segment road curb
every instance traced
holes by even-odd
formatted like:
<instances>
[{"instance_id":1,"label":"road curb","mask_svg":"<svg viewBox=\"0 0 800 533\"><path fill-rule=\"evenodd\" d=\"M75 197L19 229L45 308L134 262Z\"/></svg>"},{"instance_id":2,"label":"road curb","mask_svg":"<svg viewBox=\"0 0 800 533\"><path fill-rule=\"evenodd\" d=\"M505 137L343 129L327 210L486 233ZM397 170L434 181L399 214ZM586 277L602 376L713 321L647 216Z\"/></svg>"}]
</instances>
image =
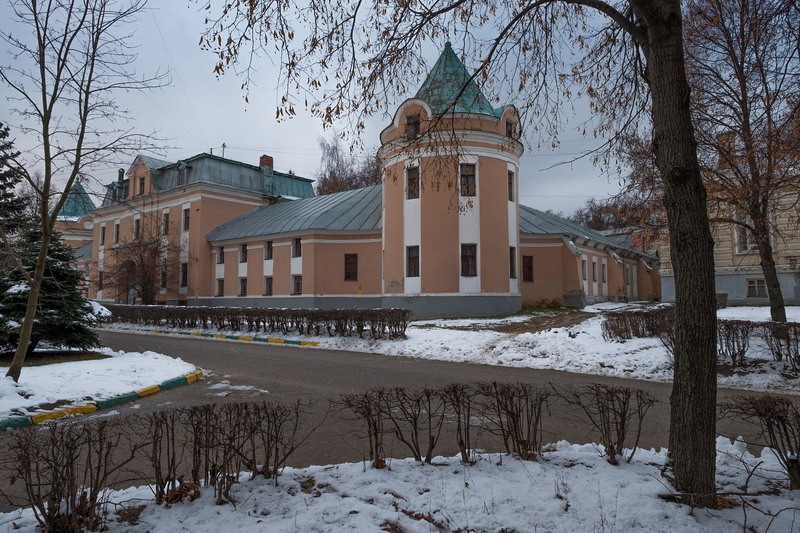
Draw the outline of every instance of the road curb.
<instances>
[{"instance_id":1,"label":"road curb","mask_svg":"<svg viewBox=\"0 0 800 533\"><path fill-rule=\"evenodd\" d=\"M185 336L237 341L242 342L248 342L265 343L298 346L318 346L320 342L314 341L306 341L269 337L259 337L247 335L231 335L223 333L172 330L150 329L141 329L125 327L116 327L112 328L96 328L98 329L111 332L118 331L131 331L143 334L151 334L177 336Z\"/></svg>"},{"instance_id":2,"label":"road curb","mask_svg":"<svg viewBox=\"0 0 800 533\"><path fill-rule=\"evenodd\" d=\"M65 417L88 413L121 405L156 393L164 390L168 390L196 382L204 376L203 371L199 369L188 374L167 380L159 384L155 384L132 392L83 404L69 406L48 411L39 412L25 416L16 416L0 420L0 431L30 426Z\"/></svg>"}]
</instances>

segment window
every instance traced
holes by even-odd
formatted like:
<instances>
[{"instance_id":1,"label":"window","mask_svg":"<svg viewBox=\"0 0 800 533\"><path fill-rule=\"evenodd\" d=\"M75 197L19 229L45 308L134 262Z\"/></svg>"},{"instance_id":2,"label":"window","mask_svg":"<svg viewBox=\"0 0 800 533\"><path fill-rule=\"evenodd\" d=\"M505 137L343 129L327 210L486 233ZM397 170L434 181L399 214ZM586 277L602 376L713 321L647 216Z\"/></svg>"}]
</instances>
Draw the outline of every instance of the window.
<instances>
[{"instance_id":1,"label":"window","mask_svg":"<svg viewBox=\"0 0 800 533\"><path fill-rule=\"evenodd\" d=\"M593 283L598 281L598 277L597 262L593 260L592 265L592 279Z\"/></svg>"},{"instance_id":2,"label":"window","mask_svg":"<svg viewBox=\"0 0 800 533\"><path fill-rule=\"evenodd\" d=\"M299 238L295 238L293 242L292 251L292 257L301 257L302 253L302 248L301 239Z\"/></svg>"},{"instance_id":3,"label":"window","mask_svg":"<svg viewBox=\"0 0 800 533\"><path fill-rule=\"evenodd\" d=\"M103 272L101 269L99 272L98 270L97 290L102 290L103 288Z\"/></svg>"},{"instance_id":4,"label":"window","mask_svg":"<svg viewBox=\"0 0 800 533\"><path fill-rule=\"evenodd\" d=\"M167 285L167 262L166 258L162 258L160 272L160 288L165 289Z\"/></svg>"},{"instance_id":5,"label":"window","mask_svg":"<svg viewBox=\"0 0 800 533\"><path fill-rule=\"evenodd\" d=\"M294 276L293 277L293 294L296 295L302 294L302 276L300 275L296 275Z\"/></svg>"},{"instance_id":6,"label":"window","mask_svg":"<svg viewBox=\"0 0 800 533\"><path fill-rule=\"evenodd\" d=\"M514 138L515 136L515 124L514 122L509 120L510 121L506 121L506 136L509 137Z\"/></svg>"},{"instance_id":7,"label":"window","mask_svg":"<svg viewBox=\"0 0 800 533\"><path fill-rule=\"evenodd\" d=\"M515 197L514 193L515 189L514 176L514 172L508 170L508 200L513 202Z\"/></svg>"},{"instance_id":8,"label":"window","mask_svg":"<svg viewBox=\"0 0 800 533\"><path fill-rule=\"evenodd\" d=\"M407 199L414 199L419 198L419 167L410 167L406 169L407 185Z\"/></svg>"},{"instance_id":9,"label":"window","mask_svg":"<svg viewBox=\"0 0 800 533\"><path fill-rule=\"evenodd\" d=\"M120 226L118 222L115 222L114 228L113 243L118 243L119 241L119 230Z\"/></svg>"},{"instance_id":10,"label":"window","mask_svg":"<svg viewBox=\"0 0 800 533\"><path fill-rule=\"evenodd\" d=\"M218 247L217 250L217 264L224 264L225 259L224 258L224 248L222 247Z\"/></svg>"},{"instance_id":11,"label":"window","mask_svg":"<svg viewBox=\"0 0 800 533\"><path fill-rule=\"evenodd\" d=\"M104 225L101 225L99 229L99 245L104 247L105 243L105 229L106 229Z\"/></svg>"},{"instance_id":12,"label":"window","mask_svg":"<svg viewBox=\"0 0 800 533\"><path fill-rule=\"evenodd\" d=\"M509 262L510 260L509 270L510 278L515 279L517 278L516 252L516 247L509 247Z\"/></svg>"},{"instance_id":13,"label":"window","mask_svg":"<svg viewBox=\"0 0 800 533\"><path fill-rule=\"evenodd\" d=\"M602 265L602 281L603 283L607 283L607 265L608 264L604 263Z\"/></svg>"},{"instance_id":14,"label":"window","mask_svg":"<svg viewBox=\"0 0 800 533\"><path fill-rule=\"evenodd\" d=\"M164 212L162 215L162 235L164 235L165 236L169 234L169 212Z\"/></svg>"},{"instance_id":15,"label":"window","mask_svg":"<svg viewBox=\"0 0 800 533\"><path fill-rule=\"evenodd\" d=\"M410 115L406 117L406 130L405 132L407 140L411 140L416 139L420 132L420 117L419 113L414 115Z\"/></svg>"},{"instance_id":16,"label":"window","mask_svg":"<svg viewBox=\"0 0 800 533\"><path fill-rule=\"evenodd\" d=\"M529 255L522 255L522 270L523 282L533 282L534 276L533 256Z\"/></svg>"},{"instance_id":17,"label":"window","mask_svg":"<svg viewBox=\"0 0 800 533\"><path fill-rule=\"evenodd\" d=\"M460 192L461 196L476 196L476 164L460 164Z\"/></svg>"},{"instance_id":18,"label":"window","mask_svg":"<svg viewBox=\"0 0 800 533\"><path fill-rule=\"evenodd\" d=\"M239 257L239 262L242 263L247 263L248 259L248 253L247 244L243 244L240 246Z\"/></svg>"},{"instance_id":19,"label":"window","mask_svg":"<svg viewBox=\"0 0 800 533\"><path fill-rule=\"evenodd\" d=\"M357 281L358 263L358 254L344 254L344 281Z\"/></svg>"},{"instance_id":20,"label":"window","mask_svg":"<svg viewBox=\"0 0 800 533\"><path fill-rule=\"evenodd\" d=\"M745 253L757 251L758 247L753 236L752 232L743 226L737 225L735 226L736 238L736 243L737 253Z\"/></svg>"},{"instance_id":21,"label":"window","mask_svg":"<svg viewBox=\"0 0 800 533\"><path fill-rule=\"evenodd\" d=\"M224 279L220 278L216 280L216 296L223 296L224 294Z\"/></svg>"},{"instance_id":22,"label":"window","mask_svg":"<svg viewBox=\"0 0 800 533\"><path fill-rule=\"evenodd\" d=\"M179 168L178 172L177 183L180 186L185 184L186 182L185 171L183 168Z\"/></svg>"},{"instance_id":23,"label":"window","mask_svg":"<svg viewBox=\"0 0 800 533\"><path fill-rule=\"evenodd\" d=\"M582 259L581 268L582 276L582 278L585 282L587 279L587 261L586 259Z\"/></svg>"},{"instance_id":24,"label":"window","mask_svg":"<svg viewBox=\"0 0 800 533\"><path fill-rule=\"evenodd\" d=\"M180 287L188 287L188 263L180 263Z\"/></svg>"},{"instance_id":25,"label":"window","mask_svg":"<svg viewBox=\"0 0 800 533\"><path fill-rule=\"evenodd\" d=\"M139 219L134 219L134 239L138 239L140 238L141 230L141 220Z\"/></svg>"},{"instance_id":26,"label":"window","mask_svg":"<svg viewBox=\"0 0 800 533\"><path fill-rule=\"evenodd\" d=\"M406 277L420 277L419 251L419 246L408 246L406 249Z\"/></svg>"},{"instance_id":27,"label":"window","mask_svg":"<svg viewBox=\"0 0 800 533\"><path fill-rule=\"evenodd\" d=\"M273 279L271 276L267 276L265 277L264 278L264 289L263 294L266 296L271 296L273 293Z\"/></svg>"},{"instance_id":28,"label":"window","mask_svg":"<svg viewBox=\"0 0 800 533\"><path fill-rule=\"evenodd\" d=\"M477 276L477 244L461 244L461 276Z\"/></svg>"},{"instance_id":29,"label":"window","mask_svg":"<svg viewBox=\"0 0 800 533\"><path fill-rule=\"evenodd\" d=\"M624 282L626 286L630 284L630 267L625 265L624 270Z\"/></svg>"},{"instance_id":30,"label":"window","mask_svg":"<svg viewBox=\"0 0 800 533\"><path fill-rule=\"evenodd\" d=\"M239 296L246 296L247 292L247 278L245 277L241 277L243 278L239 278Z\"/></svg>"},{"instance_id":31,"label":"window","mask_svg":"<svg viewBox=\"0 0 800 533\"><path fill-rule=\"evenodd\" d=\"M138 180L138 187L137 194L139 195L143 195L145 191L145 178L143 177L139 177Z\"/></svg>"},{"instance_id":32,"label":"window","mask_svg":"<svg viewBox=\"0 0 800 533\"><path fill-rule=\"evenodd\" d=\"M189 229L190 217L190 208L186 208L184 209L183 210L183 231L188 231Z\"/></svg>"},{"instance_id":33,"label":"window","mask_svg":"<svg viewBox=\"0 0 800 533\"><path fill-rule=\"evenodd\" d=\"M747 298L768 298L766 284L764 279L747 279Z\"/></svg>"},{"instance_id":34,"label":"window","mask_svg":"<svg viewBox=\"0 0 800 533\"><path fill-rule=\"evenodd\" d=\"M267 260L272 260L273 258L273 241L267 241L265 244L265 252L264 259Z\"/></svg>"}]
</instances>

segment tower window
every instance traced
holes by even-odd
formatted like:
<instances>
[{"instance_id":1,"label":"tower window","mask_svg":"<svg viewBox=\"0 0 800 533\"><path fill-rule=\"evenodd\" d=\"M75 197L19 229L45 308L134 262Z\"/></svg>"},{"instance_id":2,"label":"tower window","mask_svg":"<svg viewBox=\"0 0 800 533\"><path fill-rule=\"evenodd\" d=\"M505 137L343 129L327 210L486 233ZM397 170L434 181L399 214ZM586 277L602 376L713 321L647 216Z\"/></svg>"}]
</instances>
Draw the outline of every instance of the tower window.
<instances>
[{"instance_id":1,"label":"tower window","mask_svg":"<svg viewBox=\"0 0 800 533\"><path fill-rule=\"evenodd\" d=\"M419 277L420 273L419 256L419 246L407 246L406 251L406 277Z\"/></svg>"},{"instance_id":2,"label":"tower window","mask_svg":"<svg viewBox=\"0 0 800 533\"><path fill-rule=\"evenodd\" d=\"M461 196L472 197L476 196L476 164L460 164L460 192Z\"/></svg>"},{"instance_id":3,"label":"tower window","mask_svg":"<svg viewBox=\"0 0 800 533\"><path fill-rule=\"evenodd\" d=\"M477 276L477 244L469 243L471 244L461 244L461 276L470 277Z\"/></svg>"},{"instance_id":4,"label":"tower window","mask_svg":"<svg viewBox=\"0 0 800 533\"><path fill-rule=\"evenodd\" d=\"M534 282L534 271L533 256L529 255L523 255L522 260L522 270L523 282Z\"/></svg>"},{"instance_id":5,"label":"tower window","mask_svg":"<svg viewBox=\"0 0 800 533\"><path fill-rule=\"evenodd\" d=\"M514 193L515 191L514 172L508 171L508 201L514 201L515 196Z\"/></svg>"},{"instance_id":6,"label":"tower window","mask_svg":"<svg viewBox=\"0 0 800 533\"><path fill-rule=\"evenodd\" d=\"M344 254L344 281L356 281L358 278L358 254Z\"/></svg>"},{"instance_id":7,"label":"tower window","mask_svg":"<svg viewBox=\"0 0 800 533\"><path fill-rule=\"evenodd\" d=\"M406 116L406 130L405 132L407 140L411 140L415 139L419 136L420 132L420 115L418 114Z\"/></svg>"},{"instance_id":8,"label":"tower window","mask_svg":"<svg viewBox=\"0 0 800 533\"><path fill-rule=\"evenodd\" d=\"M509 262L510 260L509 268L509 277L513 279L517 278L516 252L516 247L509 247Z\"/></svg>"},{"instance_id":9,"label":"tower window","mask_svg":"<svg viewBox=\"0 0 800 533\"><path fill-rule=\"evenodd\" d=\"M295 238L293 241L292 253L292 257L301 257L302 253L302 245L301 238Z\"/></svg>"},{"instance_id":10,"label":"tower window","mask_svg":"<svg viewBox=\"0 0 800 533\"><path fill-rule=\"evenodd\" d=\"M516 126L514 122L510 120L509 120L507 121L506 122L506 136L511 138L515 138L516 137L515 132L515 126Z\"/></svg>"},{"instance_id":11,"label":"tower window","mask_svg":"<svg viewBox=\"0 0 800 533\"><path fill-rule=\"evenodd\" d=\"M266 241L265 246L265 254L264 259L267 260L272 260L273 258L273 241Z\"/></svg>"},{"instance_id":12,"label":"tower window","mask_svg":"<svg viewBox=\"0 0 800 533\"><path fill-rule=\"evenodd\" d=\"M406 169L407 185L407 199L414 199L419 198L419 167L410 167Z\"/></svg>"}]
</instances>

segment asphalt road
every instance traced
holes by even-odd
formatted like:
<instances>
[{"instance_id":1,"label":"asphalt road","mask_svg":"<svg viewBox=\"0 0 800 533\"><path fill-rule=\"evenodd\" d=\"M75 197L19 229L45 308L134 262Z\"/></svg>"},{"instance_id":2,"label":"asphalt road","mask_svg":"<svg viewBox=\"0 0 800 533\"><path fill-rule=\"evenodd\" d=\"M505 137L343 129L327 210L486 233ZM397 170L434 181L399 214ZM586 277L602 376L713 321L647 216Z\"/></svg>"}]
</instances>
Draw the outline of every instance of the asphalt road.
<instances>
[{"instance_id":1,"label":"asphalt road","mask_svg":"<svg viewBox=\"0 0 800 533\"><path fill-rule=\"evenodd\" d=\"M668 446L670 384L559 372L461 363L454 363L321 349L103 331L100 338L103 344L118 350L135 351L150 350L179 357L204 369L210 375L201 382L144 398L120 408L120 414L185 404L266 399L292 401L298 398L310 404L306 418L307 428L325 420L312 439L289 460L292 466L362 460L363 455L362 443L353 435L358 427L339 412L329 412L329 400L338 398L340 394L364 391L372 387L433 387L455 382L498 381L520 381L564 387L600 383L638 387L647 391L660 400L648 414L640 445L646 447ZM578 413L563 402L553 401L550 406L550 415L545 421L545 441L564 439L574 442L598 441ZM751 427L724 420L718 423L718 433L751 437ZM490 436L479 435L477 448L497 449ZM443 437L440 452L456 453L457 449L454 442ZM744 394L739 391L720 389L719 399ZM386 451L388 456L408 456L403 448L391 448Z\"/></svg>"}]
</instances>

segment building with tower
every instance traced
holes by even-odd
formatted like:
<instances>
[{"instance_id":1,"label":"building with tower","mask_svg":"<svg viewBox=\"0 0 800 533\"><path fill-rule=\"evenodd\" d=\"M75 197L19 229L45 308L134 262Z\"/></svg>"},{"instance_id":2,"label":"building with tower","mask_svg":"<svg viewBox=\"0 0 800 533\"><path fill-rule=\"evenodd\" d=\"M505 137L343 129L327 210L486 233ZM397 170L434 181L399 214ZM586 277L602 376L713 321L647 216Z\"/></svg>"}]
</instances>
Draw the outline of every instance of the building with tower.
<instances>
[{"instance_id":1,"label":"building with tower","mask_svg":"<svg viewBox=\"0 0 800 533\"><path fill-rule=\"evenodd\" d=\"M655 259L618 240L519 203L520 159L523 153L519 117L514 106L493 107L448 43L417 94L400 105L381 135L382 185L315 197L308 179L285 175L278 189L266 191L280 182L271 168L255 176L237 171L222 177L200 163L220 159L206 154L178 163L154 162L140 155L125 176L110 186L106 202L95 212L95 256L99 272L109 271L108 255L124 248L120 235L136 239L136 216L143 220L145 212L167 213L169 225L190 215L191 236L175 232L175 249L162 252L163 273L178 264L178 286L173 288L170 276L164 273L157 303L317 308L352 307L399 307L411 309L416 317L490 316L513 313L525 305L581 305L609 299L658 299L661 286ZM93 295L100 300L130 301L129 292L107 292L99 282ZM190 179L179 186L181 172L208 176L198 180L211 190L192 188ZM224 160L227 167L244 164Z\"/></svg>"}]
</instances>

